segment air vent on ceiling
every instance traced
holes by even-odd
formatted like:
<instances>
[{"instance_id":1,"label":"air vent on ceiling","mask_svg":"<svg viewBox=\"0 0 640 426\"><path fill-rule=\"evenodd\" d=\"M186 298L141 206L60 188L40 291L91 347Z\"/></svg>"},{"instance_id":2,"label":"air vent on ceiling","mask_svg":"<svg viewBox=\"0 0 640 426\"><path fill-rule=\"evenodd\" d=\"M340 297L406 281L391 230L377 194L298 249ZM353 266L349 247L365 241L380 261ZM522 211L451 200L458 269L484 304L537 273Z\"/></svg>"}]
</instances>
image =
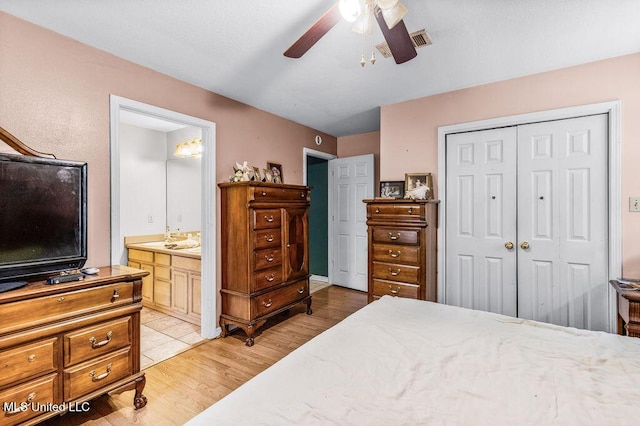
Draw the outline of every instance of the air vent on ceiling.
<instances>
[{"instance_id":1,"label":"air vent on ceiling","mask_svg":"<svg viewBox=\"0 0 640 426\"><path fill-rule=\"evenodd\" d=\"M432 40L430 39L428 34L425 29L423 29L409 34L412 40L413 44L416 49L428 46L432 44ZM383 42L375 46L381 54L386 58L392 57L392 54L387 43Z\"/></svg>"}]
</instances>

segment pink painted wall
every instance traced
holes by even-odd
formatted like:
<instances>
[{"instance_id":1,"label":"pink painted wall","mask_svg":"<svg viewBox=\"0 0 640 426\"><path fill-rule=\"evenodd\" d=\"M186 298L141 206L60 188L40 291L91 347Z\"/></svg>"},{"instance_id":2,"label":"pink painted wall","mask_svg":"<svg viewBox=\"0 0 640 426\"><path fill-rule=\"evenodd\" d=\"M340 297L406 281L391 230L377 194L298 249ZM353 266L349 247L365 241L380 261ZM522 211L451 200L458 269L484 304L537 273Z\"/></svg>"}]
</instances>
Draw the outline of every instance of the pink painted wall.
<instances>
[{"instance_id":1,"label":"pink painted wall","mask_svg":"<svg viewBox=\"0 0 640 426\"><path fill-rule=\"evenodd\" d=\"M438 150L437 130L440 126L539 111L617 100L622 100L622 213L623 267L624 275L640 277L640 213L630 213L628 207L629 196L640 196L640 179L637 174L640 155L640 53L616 58L442 94L381 107L381 134L380 151L382 180L392 180L408 171L433 172L437 181Z\"/></svg>"},{"instance_id":2,"label":"pink painted wall","mask_svg":"<svg viewBox=\"0 0 640 426\"><path fill-rule=\"evenodd\" d=\"M374 171L375 175L375 183L374 194L378 196L380 177L380 134L379 130L374 132L371 132L348 136L338 138L337 147L337 156L340 158L368 154L373 153L375 157ZM405 179L403 174L402 179L396 179L401 180Z\"/></svg>"},{"instance_id":3,"label":"pink painted wall","mask_svg":"<svg viewBox=\"0 0 640 426\"><path fill-rule=\"evenodd\" d=\"M336 138L140 66L4 13L0 11L0 126L36 150L53 153L59 158L87 161L89 173L89 228L88 243L89 265L107 265L110 260L109 94L112 94L215 122L217 133L217 182L227 180L236 161L263 167L270 161L281 163L286 183L302 184L302 151L304 147L337 154ZM320 133L324 142L321 147L315 146L314 137Z\"/></svg>"}]
</instances>

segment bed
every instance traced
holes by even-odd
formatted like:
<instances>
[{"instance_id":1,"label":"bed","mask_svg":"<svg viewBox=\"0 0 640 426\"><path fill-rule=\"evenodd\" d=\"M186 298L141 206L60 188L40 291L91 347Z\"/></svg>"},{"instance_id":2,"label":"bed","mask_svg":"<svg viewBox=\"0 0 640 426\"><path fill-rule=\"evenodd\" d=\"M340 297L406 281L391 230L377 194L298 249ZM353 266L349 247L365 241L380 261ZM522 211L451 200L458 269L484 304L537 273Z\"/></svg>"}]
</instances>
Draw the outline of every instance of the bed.
<instances>
[{"instance_id":1,"label":"bed","mask_svg":"<svg viewBox=\"0 0 640 426\"><path fill-rule=\"evenodd\" d=\"M417 300L385 296L363 308L302 346L192 419L188 425L387 425L632 425L640 424L640 339L599 332L586 331Z\"/></svg>"}]
</instances>

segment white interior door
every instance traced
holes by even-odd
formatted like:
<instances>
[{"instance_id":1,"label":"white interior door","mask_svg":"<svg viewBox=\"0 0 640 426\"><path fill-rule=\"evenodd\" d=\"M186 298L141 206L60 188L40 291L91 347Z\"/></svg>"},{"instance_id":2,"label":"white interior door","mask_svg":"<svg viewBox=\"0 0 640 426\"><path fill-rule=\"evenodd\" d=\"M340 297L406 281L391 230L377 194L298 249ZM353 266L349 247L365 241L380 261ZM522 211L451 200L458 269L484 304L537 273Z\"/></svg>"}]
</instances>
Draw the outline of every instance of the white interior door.
<instances>
[{"instance_id":1,"label":"white interior door","mask_svg":"<svg viewBox=\"0 0 640 426\"><path fill-rule=\"evenodd\" d=\"M516 250L507 243L516 244L516 217L514 210L516 199L516 127L505 128L447 135L447 219L446 304L517 316L516 266Z\"/></svg>"},{"instance_id":2,"label":"white interior door","mask_svg":"<svg viewBox=\"0 0 640 426\"><path fill-rule=\"evenodd\" d=\"M367 290L368 255L367 240L366 207L362 200L373 198L374 194L374 154L334 159L329 161L330 193L330 218L332 222L333 245L331 253L330 266L330 282L334 284L363 291Z\"/></svg>"},{"instance_id":3,"label":"white interior door","mask_svg":"<svg viewBox=\"0 0 640 426\"><path fill-rule=\"evenodd\" d=\"M465 133L447 135L446 172L447 206L445 303L564 325L597 330L608 330L608 313L607 282L608 272L607 161L608 143L607 114Z\"/></svg>"},{"instance_id":4,"label":"white interior door","mask_svg":"<svg viewBox=\"0 0 640 426\"><path fill-rule=\"evenodd\" d=\"M518 313L519 317L573 327L604 331L608 329L608 232L607 201L608 197L607 166L607 114L518 126L518 295Z\"/></svg>"}]
</instances>

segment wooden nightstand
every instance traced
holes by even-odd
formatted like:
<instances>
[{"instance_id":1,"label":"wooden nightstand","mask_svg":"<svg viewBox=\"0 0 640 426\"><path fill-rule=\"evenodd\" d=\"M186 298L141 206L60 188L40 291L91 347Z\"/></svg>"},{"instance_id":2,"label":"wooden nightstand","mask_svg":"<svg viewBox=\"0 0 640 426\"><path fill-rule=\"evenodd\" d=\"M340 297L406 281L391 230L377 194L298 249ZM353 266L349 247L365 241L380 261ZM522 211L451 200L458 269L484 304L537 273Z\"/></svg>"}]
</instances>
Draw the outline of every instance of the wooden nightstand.
<instances>
[{"instance_id":1,"label":"wooden nightstand","mask_svg":"<svg viewBox=\"0 0 640 426\"><path fill-rule=\"evenodd\" d=\"M640 337L640 289L635 289L625 288L616 280L611 280L610 283L615 289L617 293L617 308L618 314L617 329L617 333L621 335L626 335L632 337Z\"/></svg>"}]
</instances>

